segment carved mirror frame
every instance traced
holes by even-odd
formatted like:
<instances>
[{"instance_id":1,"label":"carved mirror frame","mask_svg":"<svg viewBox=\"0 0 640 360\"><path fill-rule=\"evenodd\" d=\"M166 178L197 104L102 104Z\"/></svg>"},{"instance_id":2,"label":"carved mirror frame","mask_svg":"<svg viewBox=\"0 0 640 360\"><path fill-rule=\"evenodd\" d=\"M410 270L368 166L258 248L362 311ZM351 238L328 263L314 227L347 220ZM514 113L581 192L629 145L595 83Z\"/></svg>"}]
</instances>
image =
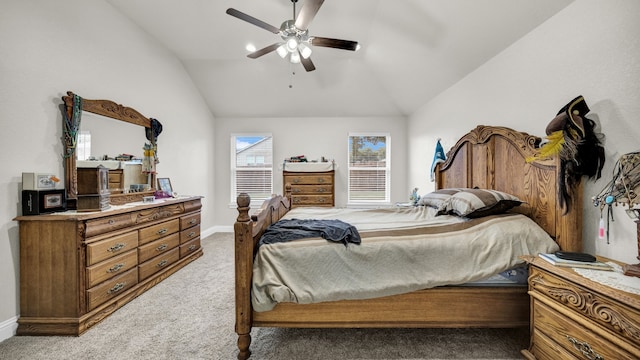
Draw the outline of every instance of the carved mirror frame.
<instances>
[{"instance_id":1,"label":"carved mirror frame","mask_svg":"<svg viewBox=\"0 0 640 360\"><path fill-rule=\"evenodd\" d=\"M132 108L121 105L110 100L94 100L81 98L81 111L89 112L147 128L151 128L151 120ZM75 150L74 146L65 140L65 135L63 135L65 176L65 187L67 194L67 206L71 209L76 209L78 187L77 180L77 172ZM110 203L117 205L137 201L141 201L143 196L151 195L155 191L156 177L156 173L151 173L151 191L125 194L112 194ZM74 108L76 96L73 92L68 91L66 96L61 97L64 103L67 119L72 119L74 115Z\"/></svg>"}]
</instances>

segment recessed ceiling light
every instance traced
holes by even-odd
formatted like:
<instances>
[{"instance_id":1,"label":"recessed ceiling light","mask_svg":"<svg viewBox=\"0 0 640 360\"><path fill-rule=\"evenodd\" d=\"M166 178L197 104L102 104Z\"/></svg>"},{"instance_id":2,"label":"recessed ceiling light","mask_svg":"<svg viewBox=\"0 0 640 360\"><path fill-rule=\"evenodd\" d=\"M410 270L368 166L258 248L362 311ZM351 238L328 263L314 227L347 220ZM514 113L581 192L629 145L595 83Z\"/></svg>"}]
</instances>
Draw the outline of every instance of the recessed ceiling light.
<instances>
[{"instance_id":1,"label":"recessed ceiling light","mask_svg":"<svg viewBox=\"0 0 640 360\"><path fill-rule=\"evenodd\" d=\"M252 44L247 44L245 48L246 48L246 50L250 52L254 52L256 51L256 47Z\"/></svg>"}]
</instances>

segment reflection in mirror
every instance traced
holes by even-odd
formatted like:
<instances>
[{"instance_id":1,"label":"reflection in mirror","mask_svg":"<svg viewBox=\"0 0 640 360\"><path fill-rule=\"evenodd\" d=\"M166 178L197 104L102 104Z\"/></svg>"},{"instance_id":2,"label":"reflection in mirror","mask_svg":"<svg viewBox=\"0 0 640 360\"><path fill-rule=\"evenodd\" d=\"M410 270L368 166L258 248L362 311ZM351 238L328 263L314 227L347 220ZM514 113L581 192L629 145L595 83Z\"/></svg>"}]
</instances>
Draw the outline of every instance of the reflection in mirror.
<instances>
[{"instance_id":1,"label":"reflection in mirror","mask_svg":"<svg viewBox=\"0 0 640 360\"><path fill-rule=\"evenodd\" d=\"M77 167L92 167L100 165L110 168L109 179L111 190L110 203L116 205L143 200L144 196L154 195L156 179L155 166L157 162L156 151L157 136L162 132L162 126L159 121L145 117L133 108L127 107L109 100L95 100L85 99L69 91L62 98L64 102L63 136L65 173L65 186L67 194L67 207L75 210L78 197L78 184ZM131 155L135 161L122 161L121 154ZM130 184L136 184L137 193L129 192ZM93 158L101 161L78 160ZM143 151L143 147L152 149ZM142 188L139 184L148 184ZM107 161L101 160L106 157Z\"/></svg>"},{"instance_id":2,"label":"reflection in mirror","mask_svg":"<svg viewBox=\"0 0 640 360\"><path fill-rule=\"evenodd\" d=\"M126 154L132 155L137 159L142 159L143 155L143 146L145 142L148 142L145 137L144 129L137 125L119 121L115 121L110 118L88 112L83 112L80 127L80 134L78 142L77 160L83 160L96 159L100 160L111 159L115 159L117 155ZM90 139L88 144L83 143L88 136Z\"/></svg>"}]
</instances>

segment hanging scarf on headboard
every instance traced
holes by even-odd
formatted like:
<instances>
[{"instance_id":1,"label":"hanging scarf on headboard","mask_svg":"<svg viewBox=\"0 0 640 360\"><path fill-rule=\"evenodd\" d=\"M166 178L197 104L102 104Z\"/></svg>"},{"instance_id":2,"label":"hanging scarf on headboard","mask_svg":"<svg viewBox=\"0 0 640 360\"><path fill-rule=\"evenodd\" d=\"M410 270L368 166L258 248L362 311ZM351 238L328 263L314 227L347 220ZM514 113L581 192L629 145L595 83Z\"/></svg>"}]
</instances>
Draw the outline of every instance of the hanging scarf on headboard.
<instances>
[{"instance_id":1,"label":"hanging scarf on headboard","mask_svg":"<svg viewBox=\"0 0 640 360\"><path fill-rule=\"evenodd\" d=\"M73 101L71 119L68 115L66 109L63 112L64 121L63 122L63 128L65 148L64 159L74 155L77 144L78 133L80 126L82 110L82 98L74 93L73 97Z\"/></svg>"}]
</instances>

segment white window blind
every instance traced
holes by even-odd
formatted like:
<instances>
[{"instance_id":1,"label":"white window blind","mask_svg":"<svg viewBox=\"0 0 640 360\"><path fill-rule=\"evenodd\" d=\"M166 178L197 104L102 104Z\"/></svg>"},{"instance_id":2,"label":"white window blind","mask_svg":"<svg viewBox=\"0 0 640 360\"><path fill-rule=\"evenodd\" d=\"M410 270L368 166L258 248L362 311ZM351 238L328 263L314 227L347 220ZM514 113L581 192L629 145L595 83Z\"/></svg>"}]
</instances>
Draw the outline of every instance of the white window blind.
<instances>
[{"instance_id":1,"label":"white window blind","mask_svg":"<svg viewBox=\"0 0 640 360\"><path fill-rule=\"evenodd\" d=\"M241 193L246 193L250 195L252 201L261 201L270 197L273 192L273 175L272 136L263 134L244 134L240 135L232 135L231 140L232 151L231 168L231 202L235 203L237 196Z\"/></svg>"},{"instance_id":2,"label":"white window blind","mask_svg":"<svg viewBox=\"0 0 640 360\"><path fill-rule=\"evenodd\" d=\"M386 134L349 134L348 195L348 203L388 203L390 200L389 186L390 172L390 136Z\"/></svg>"}]
</instances>

